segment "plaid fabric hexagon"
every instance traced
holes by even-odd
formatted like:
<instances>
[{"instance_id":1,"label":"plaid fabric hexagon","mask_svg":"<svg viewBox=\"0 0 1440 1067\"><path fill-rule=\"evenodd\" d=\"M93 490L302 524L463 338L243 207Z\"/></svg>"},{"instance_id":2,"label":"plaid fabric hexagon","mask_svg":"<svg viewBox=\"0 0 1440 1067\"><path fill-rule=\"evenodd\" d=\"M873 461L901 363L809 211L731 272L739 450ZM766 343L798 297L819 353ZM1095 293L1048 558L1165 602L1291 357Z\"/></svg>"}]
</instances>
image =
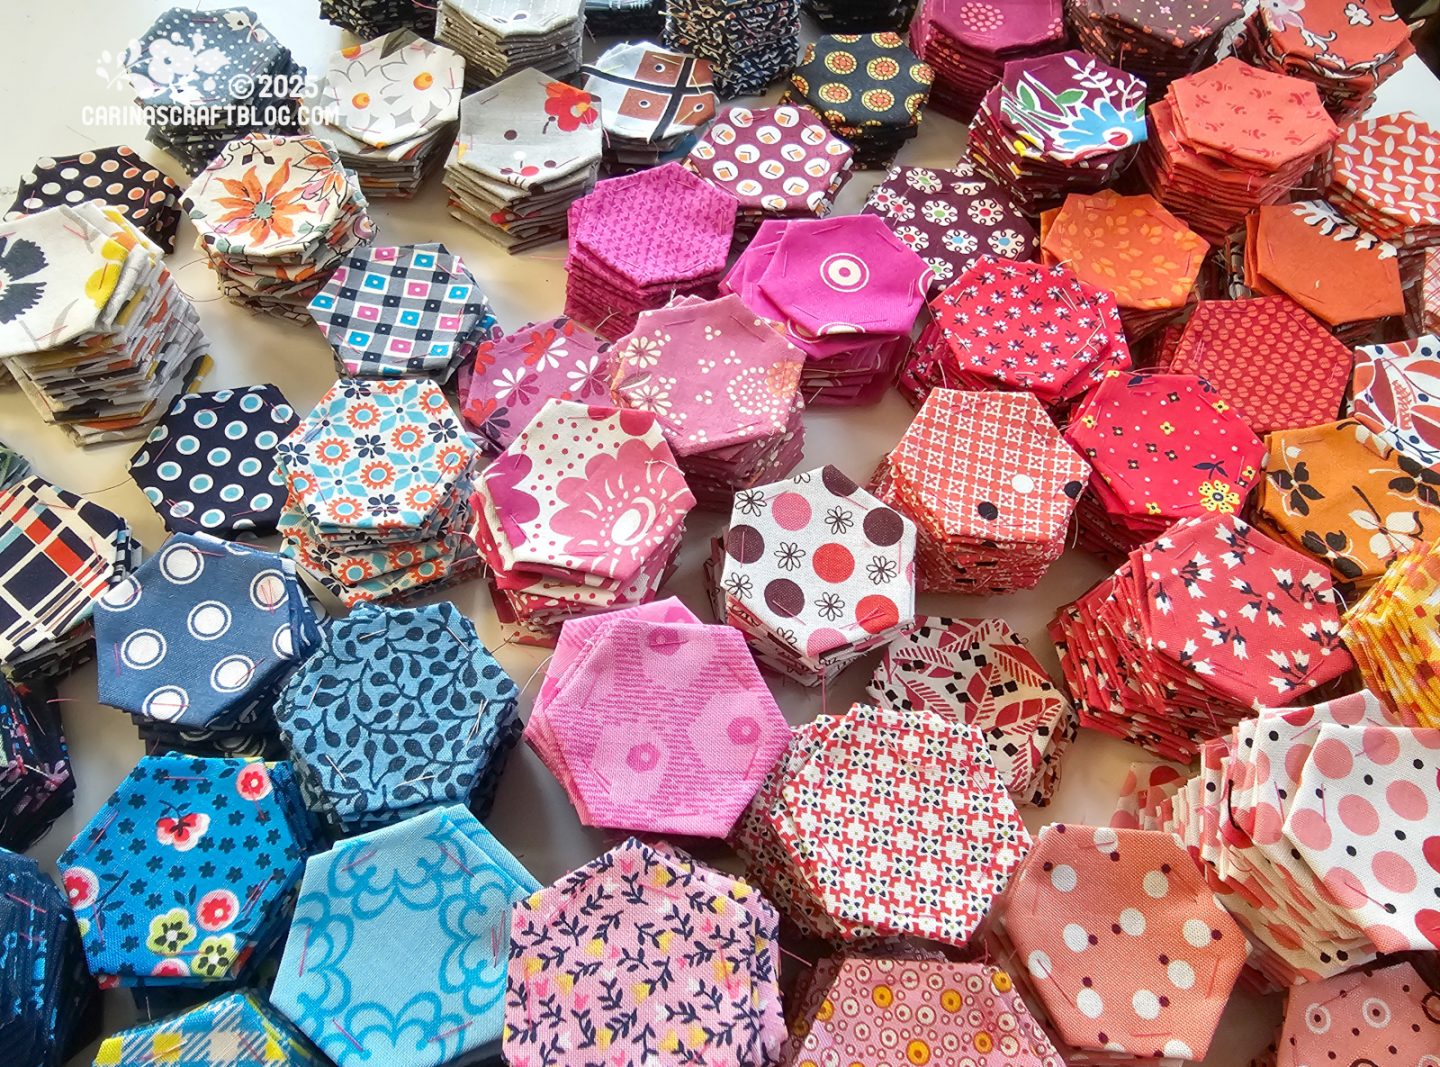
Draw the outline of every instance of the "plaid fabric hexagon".
<instances>
[{"instance_id":1,"label":"plaid fabric hexagon","mask_svg":"<svg viewBox=\"0 0 1440 1067\"><path fill-rule=\"evenodd\" d=\"M104 1040L96 1054L93 1067L138 1067L143 1064L171 1063L175 1067L282 1067L320 1065L323 1061L310 1044L286 1018L254 992L225 994L171 1018L128 1029Z\"/></svg>"}]
</instances>

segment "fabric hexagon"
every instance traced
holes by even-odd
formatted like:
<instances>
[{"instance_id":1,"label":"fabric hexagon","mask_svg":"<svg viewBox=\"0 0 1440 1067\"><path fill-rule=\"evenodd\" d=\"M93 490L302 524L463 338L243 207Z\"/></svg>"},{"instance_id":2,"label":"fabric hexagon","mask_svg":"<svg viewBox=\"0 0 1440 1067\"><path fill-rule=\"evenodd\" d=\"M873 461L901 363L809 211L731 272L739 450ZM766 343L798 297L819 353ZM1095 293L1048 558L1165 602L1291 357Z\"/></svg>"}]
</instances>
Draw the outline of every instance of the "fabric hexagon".
<instances>
[{"instance_id":1,"label":"fabric hexagon","mask_svg":"<svg viewBox=\"0 0 1440 1067\"><path fill-rule=\"evenodd\" d=\"M131 1028L103 1040L95 1056L94 1067L126 1067L131 1064L162 1063L182 1067L320 1067L322 1060L288 1020L254 992L234 993L222 996L173 1017Z\"/></svg>"},{"instance_id":2,"label":"fabric hexagon","mask_svg":"<svg viewBox=\"0 0 1440 1067\"><path fill-rule=\"evenodd\" d=\"M200 534L177 534L133 573L106 592L95 607L97 653L105 665L99 672L99 700L130 713L150 736L170 736L181 727L215 734L267 732L269 702L295 666L309 654L321 635L297 577L294 562L284 557Z\"/></svg>"},{"instance_id":3,"label":"fabric hexagon","mask_svg":"<svg viewBox=\"0 0 1440 1067\"><path fill-rule=\"evenodd\" d=\"M667 834L724 837L790 740L790 729L755 666L742 635L730 627L655 620L632 616L603 616L590 626L582 647L543 691L526 729L571 796L585 825Z\"/></svg>"},{"instance_id":4,"label":"fabric hexagon","mask_svg":"<svg viewBox=\"0 0 1440 1067\"><path fill-rule=\"evenodd\" d=\"M1016 973L1027 978L1032 994L1065 1044L1059 1051L1068 1058L1072 1049L1126 1053L1138 1057L1204 1059L1233 984L1246 960L1245 935L1215 899L1181 843L1168 833L1055 824L1042 830L1005 894L995 903L989 928Z\"/></svg>"},{"instance_id":5,"label":"fabric hexagon","mask_svg":"<svg viewBox=\"0 0 1440 1067\"><path fill-rule=\"evenodd\" d=\"M501 1033L503 984L507 963L511 907L540 887L530 874L465 808L450 806L345 841L307 861L292 924L270 998L338 1067L384 1063L392 1067L433 1067L496 1052Z\"/></svg>"},{"instance_id":6,"label":"fabric hexagon","mask_svg":"<svg viewBox=\"0 0 1440 1067\"><path fill-rule=\"evenodd\" d=\"M275 531L285 498L285 483L274 462L278 445L299 423L298 417L276 385L263 384L234 389L181 394L129 462L129 472L171 533L207 532L217 536L264 535Z\"/></svg>"},{"instance_id":7,"label":"fabric hexagon","mask_svg":"<svg viewBox=\"0 0 1440 1067\"><path fill-rule=\"evenodd\" d=\"M648 846L632 838L516 905L510 929L510 958L505 1000L504 1058L513 1067L544 1067L562 1060L599 1063L702 1062L713 1067L744 1067L774 1062L786 1037L776 980L779 966L778 919L772 906L749 886L664 845Z\"/></svg>"},{"instance_id":8,"label":"fabric hexagon","mask_svg":"<svg viewBox=\"0 0 1440 1067\"><path fill-rule=\"evenodd\" d=\"M915 524L861 488L836 467L828 466L736 495L729 531L716 543L710 571L721 618L744 633L759 661L808 685L820 684L865 652L912 628L914 613Z\"/></svg>"},{"instance_id":9,"label":"fabric hexagon","mask_svg":"<svg viewBox=\"0 0 1440 1067\"><path fill-rule=\"evenodd\" d=\"M389 609L361 603L348 617L330 623L318 648L277 697L273 712L310 808L341 833L352 834L389 824L435 807L467 804L482 817L488 815L500 774L522 730L517 715L518 689L481 642L471 621L450 602L415 608Z\"/></svg>"},{"instance_id":10,"label":"fabric hexagon","mask_svg":"<svg viewBox=\"0 0 1440 1067\"><path fill-rule=\"evenodd\" d=\"M287 763L168 755L143 757L57 861L64 887L79 923L91 972L130 987L203 986L246 980L252 964L282 937L289 921L289 903L316 840Z\"/></svg>"}]
</instances>

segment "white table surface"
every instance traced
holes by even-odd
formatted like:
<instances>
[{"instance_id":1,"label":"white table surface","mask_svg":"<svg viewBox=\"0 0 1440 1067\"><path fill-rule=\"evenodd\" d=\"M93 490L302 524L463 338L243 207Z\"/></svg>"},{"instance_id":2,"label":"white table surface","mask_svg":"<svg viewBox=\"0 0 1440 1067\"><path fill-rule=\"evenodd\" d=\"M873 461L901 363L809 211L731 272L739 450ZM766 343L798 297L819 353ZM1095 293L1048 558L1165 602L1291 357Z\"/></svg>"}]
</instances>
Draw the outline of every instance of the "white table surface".
<instances>
[{"instance_id":1,"label":"white table surface","mask_svg":"<svg viewBox=\"0 0 1440 1067\"><path fill-rule=\"evenodd\" d=\"M128 142L185 185L177 165L144 141L141 125L96 124L96 108L132 102L115 57L168 5L163 0L49 0L39 4L9 5L1 24L0 98L8 102L0 159L0 209L14 197L16 179L39 157ZM300 412L309 409L334 379L330 351L318 331L252 315L218 297L213 277L193 247L193 230L185 223L169 265L198 308L217 365L202 387L209 389L266 381L277 383ZM503 328L560 314L565 284L562 243L510 258L446 213L444 190L433 178L414 201L372 203L380 245L441 240L461 255L485 287ZM61 431L44 425L17 388L0 389L0 437L29 456L39 474L125 515L148 551L166 537L160 521L125 471L134 443L80 450ZM544 883L604 851L603 835L580 825L564 792L523 744L509 764L489 826ZM78 785L75 806L31 852L48 868L144 751L127 716L97 703L94 665L76 671L62 685L64 716ZM1035 590L1003 597L921 596L922 612L1004 618L1027 638L1043 663L1055 671L1056 657L1044 629L1055 608L1081 594L1107 572L1094 558L1072 550ZM1064 761L1062 782L1052 806L1022 812L1032 831L1052 821L1105 823L1130 762L1148 759L1142 749L1084 730ZM816 410L808 414L805 468L831 462L862 482L907 426L912 410L893 391L875 408ZM313 71L322 70L327 55L352 39L319 19L315 0L247 0L263 21ZM1206 1062L1209 1067L1243 1067L1276 1031L1279 999L1236 994ZM483 582L474 582L442 593L466 612L524 693L522 708L526 713L547 653L504 643ZM836 712L862 696L873 656L851 667L825 694L771 679L779 702L792 723L806 722L825 706ZM679 570L665 592L679 595L704 618L710 617L699 572L708 540L725 524L723 516L697 512L689 522ZM1408 108L1440 123L1440 85L1417 60L1385 85L1378 113ZM964 127L933 114L900 156L903 163L947 167L963 154ZM856 213L880 174L861 171L838 199L837 213ZM106 995L106 1032L113 1032L134 1020L134 1006L124 991Z\"/></svg>"}]
</instances>

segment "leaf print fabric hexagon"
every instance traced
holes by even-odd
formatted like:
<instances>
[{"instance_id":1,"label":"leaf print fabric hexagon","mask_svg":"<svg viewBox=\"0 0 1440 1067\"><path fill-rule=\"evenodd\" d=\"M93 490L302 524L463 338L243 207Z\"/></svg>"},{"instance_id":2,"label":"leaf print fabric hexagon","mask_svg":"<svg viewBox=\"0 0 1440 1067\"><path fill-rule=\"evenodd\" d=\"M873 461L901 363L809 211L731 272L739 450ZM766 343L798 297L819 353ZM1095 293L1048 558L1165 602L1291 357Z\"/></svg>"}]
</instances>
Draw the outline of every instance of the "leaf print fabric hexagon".
<instances>
[{"instance_id":1,"label":"leaf print fabric hexagon","mask_svg":"<svg viewBox=\"0 0 1440 1067\"><path fill-rule=\"evenodd\" d=\"M1383 439L1385 443L1426 467L1440 465L1440 340L1440 336L1427 334L1416 338L1383 344L1361 346L1356 352L1349 414Z\"/></svg>"},{"instance_id":2,"label":"leaf print fabric hexagon","mask_svg":"<svg viewBox=\"0 0 1440 1067\"><path fill-rule=\"evenodd\" d=\"M647 619L633 613L603 615L587 628L583 647L559 669L553 668L526 728L530 741L567 790L585 825L661 834L724 837L790 740L790 729L756 668L742 636L730 627Z\"/></svg>"},{"instance_id":3,"label":"leaf print fabric hexagon","mask_svg":"<svg viewBox=\"0 0 1440 1067\"><path fill-rule=\"evenodd\" d=\"M307 860L293 919L270 999L339 1067L380 1062L400 1067L435 1067L477 1054L492 1055L501 1035L511 907L540 887L530 874L465 808L449 806L348 840Z\"/></svg>"},{"instance_id":4,"label":"leaf print fabric hexagon","mask_svg":"<svg viewBox=\"0 0 1440 1067\"><path fill-rule=\"evenodd\" d=\"M535 1067L558 1062L595 1065L640 1062L702 1062L720 1067L761 1067L776 1060L786 1036L776 981L779 967L778 919L772 906L749 886L664 845L648 846L632 838L516 905L512 916L509 971L505 997L504 1058L514 1067Z\"/></svg>"},{"instance_id":5,"label":"leaf print fabric hexagon","mask_svg":"<svg viewBox=\"0 0 1440 1067\"><path fill-rule=\"evenodd\" d=\"M1217 901L1181 844L1169 833L1054 824L1043 829L1005 894L996 904L988 930L1014 974L1025 976L1032 994L1063 1041L1059 1052L1068 1059L1075 1050L1128 1053L1134 1057L1204 1059L1233 984L1246 960L1245 935Z\"/></svg>"},{"instance_id":6,"label":"leaf print fabric hexagon","mask_svg":"<svg viewBox=\"0 0 1440 1067\"><path fill-rule=\"evenodd\" d=\"M298 417L276 385L262 384L240 388L180 395L129 462L129 472L172 534L202 532L229 537L274 533L285 499L285 482L274 461L278 445L299 423Z\"/></svg>"},{"instance_id":7,"label":"leaf print fabric hexagon","mask_svg":"<svg viewBox=\"0 0 1440 1067\"><path fill-rule=\"evenodd\" d=\"M237 759L166 756L144 756L60 857L58 864L71 905L80 926L91 971L131 987L199 987L245 979L252 964L282 938L289 920L289 903L315 838L287 765Z\"/></svg>"},{"instance_id":8,"label":"leaf print fabric hexagon","mask_svg":"<svg viewBox=\"0 0 1440 1067\"><path fill-rule=\"evenodd\" d=\"M1440 237L1440 132L1410 112L1353 122L1343 129L1334 150L1330 184L1325 196L1363 229L1389 241L1408 246L1430 244Z\"/></svg>"},{"instance_id":9,"label":"leaf print fabric hexagon","mask_svg":"<svg viewBox=\"0 0 1440 1067\"><path fill-rule=\"evenodd\" d=\"M828 466L736 495L729 531L717 542L713 568L723 620L743 631L758 661L809 686L828 680L865 651L909 630L914 622L915 524L858 486L836 468Z\"/></svg>"},{"instance_id":10,"label":"leaf print fabric hexagon","mask_svg":"<svg viewBox=\"0 0 1440 1067\"><path fill-rule=\"evenodd\" d=\"M274 714L309 808L341 833L364 832L440 806L468 805L482 817L488 816L501 773L522 730L517 713L518 689L479 639L473 623L450 603L391 610L361 603L347 618L330 623L318 648L275 699Z\"/></svg>"}]
</instances>

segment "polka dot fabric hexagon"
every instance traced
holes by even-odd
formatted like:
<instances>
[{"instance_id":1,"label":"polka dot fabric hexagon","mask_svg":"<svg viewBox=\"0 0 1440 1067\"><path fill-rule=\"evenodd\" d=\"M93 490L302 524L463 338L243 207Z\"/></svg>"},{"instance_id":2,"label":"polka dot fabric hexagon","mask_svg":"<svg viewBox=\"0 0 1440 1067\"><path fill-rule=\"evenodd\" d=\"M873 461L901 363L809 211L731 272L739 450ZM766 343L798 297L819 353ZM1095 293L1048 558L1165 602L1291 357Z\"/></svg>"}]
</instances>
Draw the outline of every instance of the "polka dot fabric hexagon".
<instances>
[{"instance_id":1,"label":"polka dot fabric hexagon","mask_svg":"<svg viewBox=\"0 0 1440 1067\"><path fill-rule=\"evenodd\" d=\"M1327 1064L1336 1067L1440 1067L1440 992L1433 991L1410 963L1404 962L1380 969L1369 969L1294 988L1289 996L1279 1042L1280 1064Z\"/></svg>"},{"instance_id":2,"label":"polka dot fabric hexagon","mask_svg":"<svg viewBox=\"0 0 1440 1067\"><path fill-rule=\"evenodd\" d=\"M1064 1042L1075 1049L1147 1057L1205 1058L1231 989L1247 957L1244 933L1215 898L1180 842L1169 833L1055 824L1043 829L1008 890L992 909L990 930L1017 974L1024 974L1035 998Z\"/></svg>"},{"instance_id":3,"label":"polka dot fabric hexagon","mask_svg":"<svg viewBox=\"0 0 1440 1067\"><path fill-rule=\"evenodd\" d=\"M836 674L848 661L910 629L914 615L915 528L913 522L881 502L831 465L736 495L730 530L723 539L723 561L717 594L723 596L722 618L743 631L761 662L811 686Z\"/></svg>"},{"instance_id":4,"label":"polka dot fabric hexagon","mask_svg":"<svg viewBox=\"0 0 1440 1067\"><path fill-rule=\"evenodd\" d=\"M7 221L54 206L96 200L120 210L134 224L168 252L173 252L180 215L180 190L174 181L126 145L91 150L74 155L41 158L20 181L15 200L4 217Z\"/></svg>"},{"instance_id":5,"label":"polka dot fabric hexagon","mask_svg":"<svg viewBox=\"0 0 1440 1067\"><path fill-rule=\"evenodd\" d=\"M275 531L286 498L285 482L274 461L278 444L296 428L300 420L276 385L262 384L242 388L184 394L177 398L129 462L129 472L171 533L204 532L218 536L265 535Z\"/></svg>"}]
</instances>

